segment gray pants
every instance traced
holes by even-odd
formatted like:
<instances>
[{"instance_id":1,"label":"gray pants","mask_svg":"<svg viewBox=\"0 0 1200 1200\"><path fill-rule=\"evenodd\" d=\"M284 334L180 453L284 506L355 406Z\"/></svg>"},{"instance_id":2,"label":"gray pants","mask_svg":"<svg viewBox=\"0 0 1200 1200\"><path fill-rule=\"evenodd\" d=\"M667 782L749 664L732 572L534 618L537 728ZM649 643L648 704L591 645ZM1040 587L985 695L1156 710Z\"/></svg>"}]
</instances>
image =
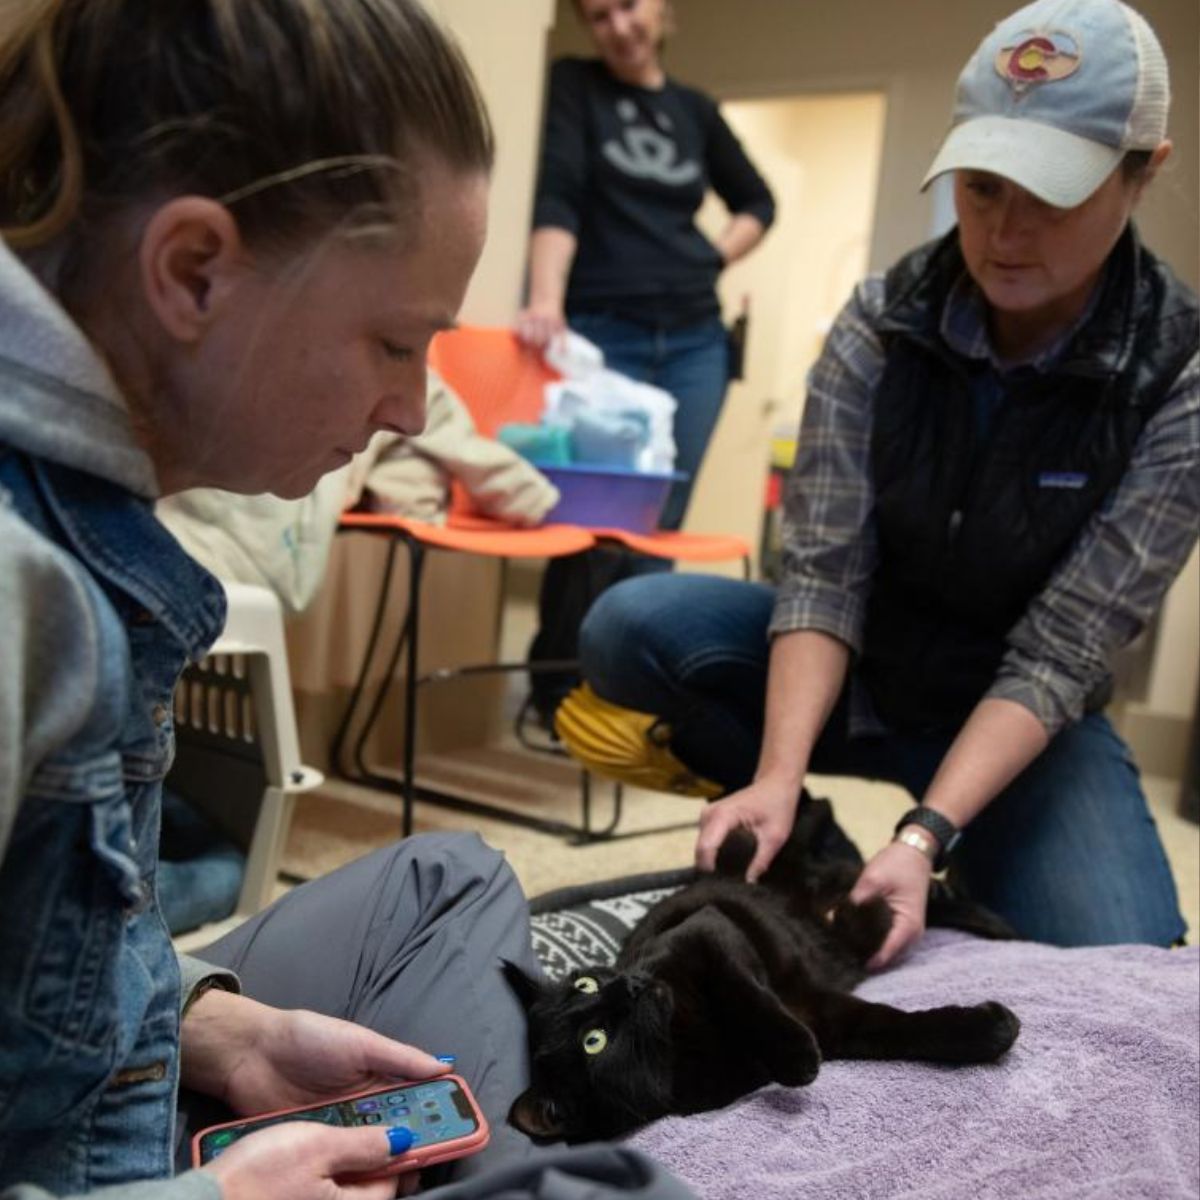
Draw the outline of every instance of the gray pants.
<instances>
[{"instance_id":1,"label":"gray pants","mask_svg":"<svg viewBox=\"0 0 1200 1200\"><path fill-rule=\"evenodd\" d=\"M245 994L279 1008L305 1008L353 1021L434 1054L455 1054L457 1071L468 1080L493 1128L488 1148L455 1164L455 1183L428 1194L463 1200L486 1197L553 1199L556 1179L568 1187L588 1186L589 1190L563 1192L598 1199L635 1193L646 1200L684 1200L690 1195L654 1164L630 1152L598 1147L566 1153L538 1148L506 1122L508 1108L529 1080L524 1013L500 973L500 959L509 959L535 971L526 900L505 859L474 835L436 834L407 839L300 887L198 955L239 974ZM184 1103L183 1122L194 1127L212 1116Z\"/></svg>"}]
</instances>

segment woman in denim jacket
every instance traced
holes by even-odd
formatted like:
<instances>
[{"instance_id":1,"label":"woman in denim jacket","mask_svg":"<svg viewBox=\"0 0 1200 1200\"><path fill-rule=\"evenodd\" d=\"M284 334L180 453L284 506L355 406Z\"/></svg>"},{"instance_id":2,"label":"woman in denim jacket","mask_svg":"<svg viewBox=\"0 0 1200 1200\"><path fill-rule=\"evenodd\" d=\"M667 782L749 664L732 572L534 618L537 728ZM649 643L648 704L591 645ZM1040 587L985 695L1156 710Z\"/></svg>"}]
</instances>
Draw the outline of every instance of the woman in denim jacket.
<instances>
[{"instance_id":1,"label":"woman in denim jacket","mask_svg":"<svg viewBox=\"0 0 1200 1200\"><path fill-rule=\"evenodd\" d=\"M218 583L187 556L151 513L154 498L196 485L297 498L384 428L408 435L422 429L427 342L453 320L482 246L492 133L475 85L457 50L414 0L273 0L252 5L231 0L13 0L0 19L0 631L0 1193L7 1200L79 1193L176 1198L390 1197L396 1180L339 1184L341 1176L377 1173L395 1162L386 1131L290 1123L247 1137L204 1169L173 1176L179 1086L243 1115L296 1106L401 1077L427 1077L446 1069L419 1046L456 1054L496 1129L490 1149L466 1161L448 1196L490 1194L491 1164L530 1155L503 1115L525 1080L524 1022L496 960L531 958L524 900L504 861L471 836L413 839L297 891L195 960L177 961L154 897L160 787L173 753L171 694L184 663L200 659L223 627L225 597ZM685 1193L616 1150L567 1163L566 1175L655 1178L662 1197ZM516 1164L503 1173L522 1196L541 1170Z\"/></svg>"}]
</instances>

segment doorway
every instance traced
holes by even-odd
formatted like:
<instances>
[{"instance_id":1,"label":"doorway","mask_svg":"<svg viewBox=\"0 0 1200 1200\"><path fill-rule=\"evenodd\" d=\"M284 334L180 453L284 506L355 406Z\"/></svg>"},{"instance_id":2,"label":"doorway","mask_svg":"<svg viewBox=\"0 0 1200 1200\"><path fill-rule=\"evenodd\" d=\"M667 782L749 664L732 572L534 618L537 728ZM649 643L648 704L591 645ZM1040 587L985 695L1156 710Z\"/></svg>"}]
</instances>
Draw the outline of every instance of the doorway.
<instances>
[{"instance_id":1,"label":"doorway","mask_svg":"<svg viewBox=\"0 0 1200 1200\"><path fill-rule=\"evenodd\" d=\"M831 322L868 266L887 102L882 92L835 93L724 102L722 113L775 193L777 212L775 224L758 250L726 271L718 287L727 321L748 305L750 318L744 380L732 385L689 510L688 528L735 533L758 548L764 517L764 494L774 440L778 454L794 441L804 403L806 374L819 353ZM702 229L714 235L728 217L719 200L711 196L698 217Z\"/></svg>"}]
</instances>

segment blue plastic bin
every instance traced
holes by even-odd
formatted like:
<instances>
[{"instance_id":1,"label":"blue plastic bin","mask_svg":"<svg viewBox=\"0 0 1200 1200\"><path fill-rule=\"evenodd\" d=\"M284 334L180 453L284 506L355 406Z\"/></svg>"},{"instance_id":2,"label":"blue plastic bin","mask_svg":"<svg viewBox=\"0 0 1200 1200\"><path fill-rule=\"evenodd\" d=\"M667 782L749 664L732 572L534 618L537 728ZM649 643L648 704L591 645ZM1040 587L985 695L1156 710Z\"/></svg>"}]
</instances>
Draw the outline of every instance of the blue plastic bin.
<instances>
[{"instance_id":1,"label":"blue plastic bin","mask_svg":"<svg viewBox=\"0 0 1200 1200\"><path fill-rule=\"evenodd\" d=\"M560 491L560 500L544 519L549 523L566 523L589 527L619 528L638 533L649 533L655 530L671 485L687 478L686 472L648 473L618 467L578 464L546 466L538 464L539 469Z\"/></svg>"}]
</instances>

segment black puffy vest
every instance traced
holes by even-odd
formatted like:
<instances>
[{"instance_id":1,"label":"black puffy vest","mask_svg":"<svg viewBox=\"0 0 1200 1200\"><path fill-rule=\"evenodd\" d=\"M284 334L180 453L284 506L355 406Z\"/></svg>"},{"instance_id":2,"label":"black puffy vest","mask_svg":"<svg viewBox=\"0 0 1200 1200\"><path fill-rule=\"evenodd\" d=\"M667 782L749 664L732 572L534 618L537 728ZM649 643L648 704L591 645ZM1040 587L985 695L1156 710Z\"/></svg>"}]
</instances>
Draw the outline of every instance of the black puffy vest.
<instances>
[{"instance_id":1,"label":"black puffy vest","mask_svg":"<svg viewBox=\"0 0 1200 1200\"><path fill-rule=\"evenodd\" d=\"M887 275L882 330L886 365L875 399L871 454L880 556L868 604L860 672L880 716L894 728L908 732L958 727L991 685L1004 655L1006 635L1064 558L1090 518L1121 480L1138 437L1197 346L1197 298L1141 246L1131 226L1113 251L1098 305L1051 373L1015 370L1004 377L1004 394L987 437L973 453L974 408L968 382L971 371L991 369L952 352L939 333L940 320L949 291L965 269L955 231L903 258ZM1089 712L1104 706L1110 689L1107 683L1087 700ZM1075 486L1042 486L1048 475Z\"/></svg>"}]
</instances>

